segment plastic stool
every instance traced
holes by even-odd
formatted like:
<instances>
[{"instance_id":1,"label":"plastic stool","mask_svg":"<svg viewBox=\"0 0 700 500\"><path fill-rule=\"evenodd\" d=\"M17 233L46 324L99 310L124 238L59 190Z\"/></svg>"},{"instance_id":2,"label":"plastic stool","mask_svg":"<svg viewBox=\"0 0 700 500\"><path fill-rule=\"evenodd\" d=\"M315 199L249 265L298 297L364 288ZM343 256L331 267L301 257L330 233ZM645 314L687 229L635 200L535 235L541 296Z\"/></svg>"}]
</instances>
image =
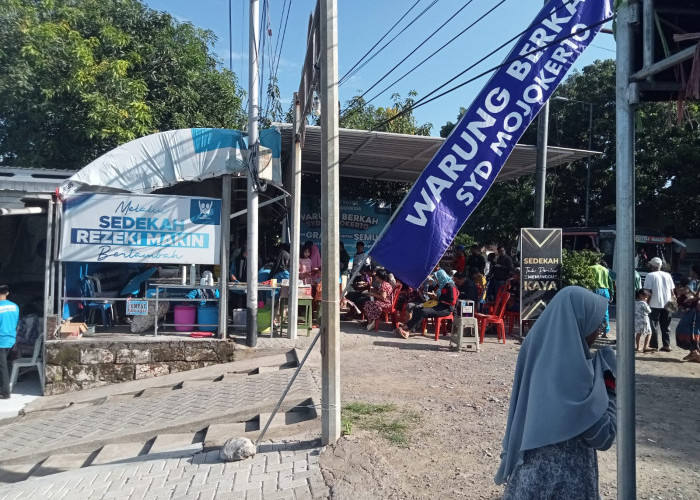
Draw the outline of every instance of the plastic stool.
<instances>
[{"instance_id":1,"label":"plastic stool","mask_svg":"<svg viewBox=\"0 0 700 500\"><path fill-rule=\"evenodd\" d=\"M309 336L312 328L312 297L305 298L299 297L298 300L298 308L304 307L304 315L298 315L297 327L302 327L306 329L306 336ZM286 326L288 331L288 319L284 318L285 305L288 310L288 298L281 299L280 309L283 319L280 327Z\"/></svg>"},{"instance_id":2,"label":"plastic stool","mask_svg":"<svg viewBox=\"0 0 700 500\"><path fill-rule=\"evenodd\" d=\"M479 351L478 320L473 317L455 317L453 323L452 334L450 340L450 347L455 343L455 349L460 352L464 343L464 349L470 351Z\"/></svg>"}]
</instances>

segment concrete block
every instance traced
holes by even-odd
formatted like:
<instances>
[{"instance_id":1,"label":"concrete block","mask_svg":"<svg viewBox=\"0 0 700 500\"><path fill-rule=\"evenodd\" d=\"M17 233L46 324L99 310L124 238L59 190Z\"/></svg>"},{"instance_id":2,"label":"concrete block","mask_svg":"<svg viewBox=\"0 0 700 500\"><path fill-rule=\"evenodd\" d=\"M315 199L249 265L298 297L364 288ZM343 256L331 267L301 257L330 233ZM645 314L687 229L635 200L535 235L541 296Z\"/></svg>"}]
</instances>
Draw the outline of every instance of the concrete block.
<instances>
[{"instance_id":1,"label":"concrete block","mask_svg":"<svg viewBox=\"0 0 700 500\"><path fill-rule=\"evenodd\" d=\"M184 433L182 434L161 434L157 436L150 449L148 454L160 453L174 451L193 451L194 454L202 450L202 443L192 443L194 435L191 433Z\"/></svg>"},{"instance_id":2,"label":"concrete block","mask_svg":"<svg viewBox=\"0 0 700 500\"><path fill-rule=\"evenodd\" d=\"M208 427L204 441L204 450L211 450L215 448L220 448L227 440L231 438L245 435L246 431L246 425L244 421L240 423L212 424Z\"/></svg>"},{"instance_id":3,"label":"concrete block","mask_svg":"<svg viewBox=\"0 0 700 500\"><path fill-rule=\"evenodd\" d=\"M144 442L137 442L133 443L129 443L109 444L103 447L90 465L102 465L129 459L139 456L140 453L144 446Z\"/></svg>"},{"instance_id":4,"label":"concrete block","mask_svg":"<svg viewBox=\"0 0 700 500\"><path fill-rule=\"evenodd\" d=\"M91 453L77 453L75 454L59 454L53 455L46 459L37 470L32 473L32 477L39 477L66 471L78 469L82 467L89 457Z\"/></svg>"},{"instance_id":5,"label":"concrete block","mask_svg":"<svg viewBox=\"0 0 700 500\"><path fill-rule=\"evenodd\" d=\"M139 394L138 398L147 398L161 396L167 393L171 393L173 389L170 387L154 387L145 389Z\"/></svg>"},{"instance_id":6,"label":"concrete block","mask_svg":"<svg viewBox=\"0 0 700 500\"><path fill-rule=\"evenodd\" d=\"M123 363L138 364L147 363L151 362L151 351L148 349L141 350L139 349L119 349L116 354L116 363Z\"/></svg>"},{"instance_id":7,"label":"concrete block","mask_svg":"<svg viewBox=\"0 0 700 500\"><path fill-rule=\"evenodd\" d=\"M36 465L37 461L31 461L33 462L21 464L0 465L0 483L13 483L26 480L32 468Z\"/></svg>"},{"instance_id":8,"label":"concrete block","mask_svg":"<svg viewBox=\"0 0 700 500\"><path fill-rule=\"evenodd\" d=\"M115 358L113 352L107 349L101 348L97 348L93 349L80 349L80 364L96 364L113 363Z\"/></svg>"},{"instance_id":9,"label":"concrete block","mask_svg":"<svg viewBox=\"0 0 700 500\"><path fill-rule=\"evenodd\" d=\"M169 374L169 368L167 364L150 363L152 364L139 364L135 366L135 379L141 379L155 377Z\"/></svg>"}]
</instances>

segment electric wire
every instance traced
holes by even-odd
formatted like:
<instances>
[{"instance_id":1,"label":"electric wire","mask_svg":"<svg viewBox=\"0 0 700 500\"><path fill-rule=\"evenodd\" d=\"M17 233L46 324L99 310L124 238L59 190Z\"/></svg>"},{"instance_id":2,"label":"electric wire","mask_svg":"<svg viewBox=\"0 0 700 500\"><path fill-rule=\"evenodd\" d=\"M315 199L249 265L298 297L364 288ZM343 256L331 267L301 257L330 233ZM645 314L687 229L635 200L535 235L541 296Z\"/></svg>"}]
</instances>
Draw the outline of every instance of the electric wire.
<instances>
[{"instance_id":1,"label":"electric wire","mask_svg":"<svg viewBox=\"0 0 700 500\"><path fill-rule=\"evenodd\" d=\"M417 69L422 65L441 51L485 18L491 13L508 0L502 0L459 33L417 64L412 68L375 95L365 102L368 104L373 101L396 84L403 80L407 76Z\"/></svg>"},{"instance_id":2,"label":"electric wire","mask_svg":"<svg viewBox=\"0 0 700 500\"><path fill-rule=\"evenodd\" d=\"M386 78L425 44L435 36L448 24L455 19L457 15L470 5L475 0L469 0L455 12L426 38L415 47L409 51L407 55L397 63L369 88L362 94L358 97L355 98L359 101Z\"/></svg>"},{"instance_id":3,"label":"electric wire","mask_svg":"<svg viewBox=\"0 0 700 500\"><path fill-rule=\"evenodd\" d=\"M403 14L399 20L395 22L393 26L378 40L346 73L340 79L338 85L342 85L352 71L377 47L389 34L418 4L422 0L416 0L416 2Z\"/></svg>"},{"instance_id":4,"label":"electric wire","mask_svg":"<svg viewBox=\"0 0 700 500\"><path fill-rule=\"evenodd\" d=\"M376 52L365 61L356 68L352 73L348 73L346 80L351 77L362 69L378 55L389 45L408 29L411 26L434 6L439 0L432 0L432 2L412 20L398 33L390 40L385 44Z\"/></svg>"},{"instance_id":5,"label":"electric wire","mask_svg":"<svg viewBox=\"0 0 700 500\"><path fill-rule=\"evenodd\" d=\"M511 39L474 64L432 91L428 94L411 105L402 110L392 117L377 124L371 131L377 131L392 121L411 111L442 97L502 67L524 58L535 53L540 52L567 39L574 37L605 23L613 19L613 16L603 20L582 28L560 38L556 38L550 42L524 54L509 59L437 95L432 96L437 92L453 81L458 78L471 69L477 64L501 49L514 40ZM515 37L519 37L522 33Z\"/></svg>"}]
</instances>

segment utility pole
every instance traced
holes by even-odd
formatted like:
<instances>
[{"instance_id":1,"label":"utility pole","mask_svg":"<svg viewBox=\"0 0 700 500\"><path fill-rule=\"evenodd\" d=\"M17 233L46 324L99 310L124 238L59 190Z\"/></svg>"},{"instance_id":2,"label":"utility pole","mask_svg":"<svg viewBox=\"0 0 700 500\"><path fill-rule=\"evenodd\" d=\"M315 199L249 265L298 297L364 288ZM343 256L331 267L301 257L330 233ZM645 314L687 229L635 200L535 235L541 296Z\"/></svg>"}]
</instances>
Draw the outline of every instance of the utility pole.
<instances>
[{"instance_id":1,"label":"utility pole","mask_svg":"<svg viewBox=\"0 0 700 500\"><path fill-rule=\"evenodd\" d=\"M584 226L588 227L590 211L590 195L591 173L590 156L588 156L586 160L586 167L585 208ZM588 150L592 151L593 122L593 103L589 103L589 119L588 142Z\"/></svg>"},{"instance_id":2,"label":"utility pole","mask_svg":"<svg viewBox=\"0 0 700 500\"><path fill-rule=\"evenodd\" d=\"M615 259L617 270L617 356L618 362L617 385L617 405L618 427L617 466L618 500L631 500L636 498L635 443L635 385L634 272L635 202L635 183L634 174L635 166L634 143L635 129L634 108L637 98L634 85L629 82L632 75L634 46L632 24L636 20L633 11L634 6L629 2L622 2L617 11L616 102L616 252Z\"/></svg>"},{"instance_id":3,"label":"utility pole","mask_svg":"<svg viewBox=\"0 0 700 500\"><path fill-rule=\"evenodd\" d=\"M320 15L320 37L321 41L320 62L320 94L322 112L321 119L322 139L321 143L322 179L321 195L322 203L322 256L323 260L322 275L322 318L321 322L322 334L322 441L324 445L332 444L339 439L341 430L340 415L341 410L340 389L340 362L339 265L339 139L337 43L337 0L321 0Z\"/></svg>"},{"instance_id":4,"label":"utility pole","mask_svg":"<svg viewBox=\"0 0 700 500\"><path fill-rule=\"evenodd\" d=\"M222 176L222 187L221 218L221 241L219 291L218 329L220 338L227 339L228 315L228 286L230 271L229 267L230 253L230 226L232 175L226 174Z\"/></svg>"},{"instance_id":5,"label":"utility pole","mask_svg":"<svg viewBox=\"0 0 700 500\"><path fill-rule=\"evenodd\" d=\"M299 94L295 92L293 96L294 114L293 139L292 174L292 208L291 249L288 328L289 339L296 339L297 333L298 311L298 292L297 279L299 271L300 223L301 187L301 152L300 123L302 119Z\"/></svg>"},{"instance_id":6,"label":"utility pole","mask_svg":"<svg viewBox=\"0 0 700 500\"><path fill-rule=\"evenodd\" d=\"M249 30L250 34L249 47L249 99L248 122L248 146L250 151L247 180L247 263L247 312L246 318L247 322L246 341L248 347L255 347L257 343L257 310L258 290L257 281L258 259L258 193L257 188L258 160L258 134L259 106L258 99L259 77L258 72L259 4L258 0L250 0Z\"/></svg>"}]
</instances>

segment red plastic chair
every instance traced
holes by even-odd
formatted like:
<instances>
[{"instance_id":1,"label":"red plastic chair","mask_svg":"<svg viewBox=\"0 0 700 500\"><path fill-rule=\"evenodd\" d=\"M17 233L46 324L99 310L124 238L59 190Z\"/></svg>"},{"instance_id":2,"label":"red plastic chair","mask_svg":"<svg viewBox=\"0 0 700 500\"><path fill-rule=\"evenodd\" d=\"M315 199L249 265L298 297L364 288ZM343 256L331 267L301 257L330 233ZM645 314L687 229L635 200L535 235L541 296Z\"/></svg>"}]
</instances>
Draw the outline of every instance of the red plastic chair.
<instances>
[{"instance_id":1,"label":"red plastic chair","mask_svg":"<svg viewBox=\"0 0 700 500\"><path fill-rule=\"evenodd\" d=\"M503 318L510 295L508 292L497 295L494 310L495 314L476 314L480 328L480 343L484 343L484 338L487 326L491 324L496 325L498 340L502 339L504 344L506 343L505 336L505 326Z\"/></svg>"},{"instance_id":2,"label":"red plastic chair","mask_svg":"<svg viewBox=\"0 0 700 500\"><path fill-rule=\"evenodd\" d=\"M519 323L520 315L519 310L506 310L504 314L504 320L508 325L508 331L509 335L512 334L513 330L515 324Z\"/></svg>"},{"instance_id":3,"label":"red plastic chair","mask_svg":"<svg viewBox=\"0 0 700 500\"><path fill-rule=\"evenodd\" d=\"M448 335L447 334L448 321L450 326L453 319L453 314L446 316L429 318L425 318L422 323L422 328L425 333L427 326L428 320L433 320L435 327L435 341L439 341L439 336L442 330L444 335Z\"/></svg>"},{"instance_id":4,"label":"red plastic chair","mask_svg":"<svg viewBox=\"0 0 700 500\"><path fill-rule=\"evenodd\" d=\"M399 282L394 289L393 292L391 304L391 308L386 310L382 312L382 317L383 322L389 322L389 317L391 317L393 326L395 329L397 324L396 313L396 306L398 299L402 286ZM379 321L376 321L374 330L378 332Z\"/></svg>"},{"instance_id":5,"label":"red plastic chair","mask_svg":"<svg viewBox=\"0 0 700 500\"><path fill-rule=\"evenodd\" d=\"M505 284L499 287L497 291L495 301L489 301L485 302L483 310L486 311L485 314L491 315L495 314L495 310L497 305L499 296L504 293L509 292L510 286L507 282Z\"/></svg>"}]
</instances>

